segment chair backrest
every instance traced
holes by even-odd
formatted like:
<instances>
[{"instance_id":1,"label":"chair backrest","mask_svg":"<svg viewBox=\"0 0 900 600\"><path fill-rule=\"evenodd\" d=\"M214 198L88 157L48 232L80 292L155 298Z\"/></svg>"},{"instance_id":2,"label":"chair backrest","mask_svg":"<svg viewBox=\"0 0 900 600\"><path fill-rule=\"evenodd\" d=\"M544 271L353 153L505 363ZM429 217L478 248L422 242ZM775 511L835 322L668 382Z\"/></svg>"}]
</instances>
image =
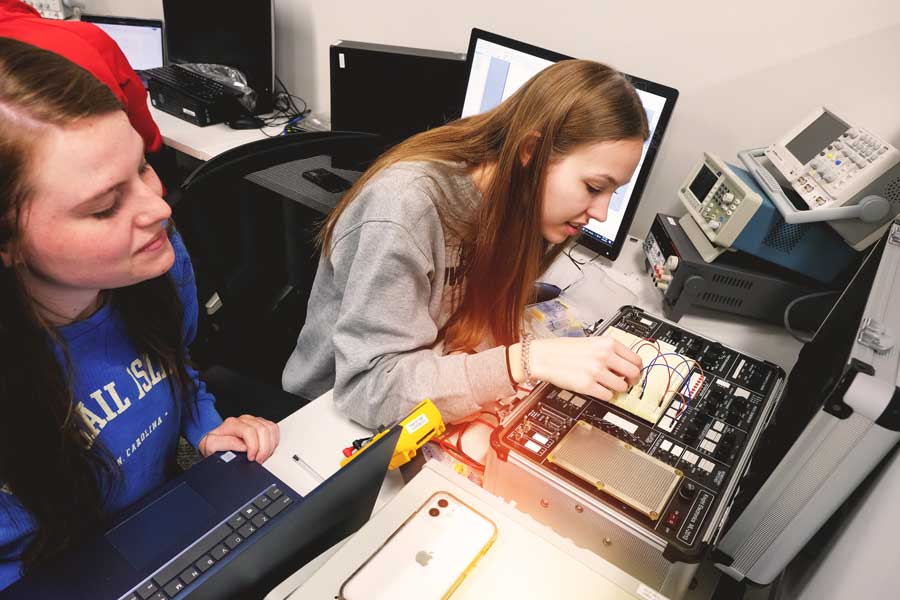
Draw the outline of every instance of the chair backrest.
<instances>
[{"instance_id":1,"label":"chair backrest","mask_svg":"<svg viewBox=\"0 0 900 600\"><path fill-rule=\"evenodd\" d=\"M319 258L315 237L324 214L245 180L246 176L282 165L302 165L303 159L326 156L364 163L375 158L383 149L378 135L348 132L318 132L275 137L247 144L218 155L198 167L170 197L176 223L194 263L201 312L198 339L192 347L193 359L203 368L219 363L263 381L280 385L280 373L305 319L306 305Z\"/></svg>"}]
</instances>

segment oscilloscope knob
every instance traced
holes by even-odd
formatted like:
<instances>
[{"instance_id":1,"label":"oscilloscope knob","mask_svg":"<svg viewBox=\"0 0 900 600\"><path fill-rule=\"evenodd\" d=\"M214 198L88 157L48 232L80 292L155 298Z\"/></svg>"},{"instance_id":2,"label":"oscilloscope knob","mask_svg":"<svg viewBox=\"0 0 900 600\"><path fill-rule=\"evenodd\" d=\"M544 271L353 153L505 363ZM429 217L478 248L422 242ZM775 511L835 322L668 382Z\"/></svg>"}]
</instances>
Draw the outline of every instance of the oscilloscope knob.
<instances>
[{"instance_id":1,"label":"oscilloscope knob","mask_svg":"<svg viewBox=\"0 0 900 600\"><path fill-rule=\"evenodd\" d=\"M675 255L671 255L666 258L665 264L665 268L672 272L676 271L679 265L679 257Z\"/></svg>"},{"instance_id":2,"label":"oscilloscope knob","mask_svg":"<svg viewBox=\"0 0 900 600\"><path fill-rule=\"evenodd\" d=\"M720 223L718 221L714 220L710 220L708 223L709 227L715 231L716 230L720 227Z\"/></svg>"},{"instance_id":3,"label":"oscilloscope knob","mask_svg":"<svg viewBox=\"0 0 900 600\"><path fill-rule=\"evenodd\" d=\"M733 203L735 198L733 193L729 192L727 192L723 197L723 203L727 205Z\"/></svg>"}]
</instances>

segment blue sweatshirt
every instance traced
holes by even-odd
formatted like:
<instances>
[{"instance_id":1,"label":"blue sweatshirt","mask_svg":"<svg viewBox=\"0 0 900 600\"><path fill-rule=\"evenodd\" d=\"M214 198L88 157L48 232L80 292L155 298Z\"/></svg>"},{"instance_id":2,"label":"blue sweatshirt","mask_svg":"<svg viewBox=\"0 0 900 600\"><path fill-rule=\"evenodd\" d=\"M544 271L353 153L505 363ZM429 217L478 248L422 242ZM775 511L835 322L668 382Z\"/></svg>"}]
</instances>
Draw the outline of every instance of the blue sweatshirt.
<instances>
[{"instance_id":1,"label":"blue sweatshirt","mask_svg":"<svg viewBox=\"0 0 900 600\"><path fill-rule=\"evenodd\" d=\"M111 514L123 509L165 482L168 470L174 462L179 433L196 447L204 436L223 421L214 408L214 398L200 381L197 372L188 367L188 373L197 387L196 410L182 410L180 401L173 395L168 376L155 359L139 352L128 337L121 316L107 304L89 318L60 328L58 332L67 344L74 369L74 399L91 435L107 449L118 464L123 480L111 490L104 510ZM21 576L21 557L35 530L35 521L0 481L0 589L7 587ZM184 308L184 327L186 343L190 343L196 335L198 306L194 276L189 257L179 236L171 235L176 257L171 272ZM61 349L56 347L58 359L62 359Z\"/></svg>"}]
</instances>

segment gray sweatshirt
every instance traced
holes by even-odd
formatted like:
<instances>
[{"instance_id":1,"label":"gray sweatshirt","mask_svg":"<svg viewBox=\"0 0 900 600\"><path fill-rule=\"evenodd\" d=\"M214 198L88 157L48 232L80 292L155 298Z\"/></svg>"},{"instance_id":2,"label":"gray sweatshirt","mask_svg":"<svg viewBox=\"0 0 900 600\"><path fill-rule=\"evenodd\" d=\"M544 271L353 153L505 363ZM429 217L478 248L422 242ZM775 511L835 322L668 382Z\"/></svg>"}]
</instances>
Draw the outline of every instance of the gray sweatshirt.
<instances>
[{"instance_id":1,"label":"gray sweatshirt","mask_svg":"<svg viewBox=\"0 0 900 600\"><path fill-rule=\"evenodd\" d=\"M313 399L333 388L335 403L342 412L366 427L386 425L405 415L423 398L430 398L440 410L445 421L452 421L477 411L482 404L514 392L507 373L505 347L495 347L472 354L445 354L437 335L452 313L451 290L460 283L456 275L458 242L448 231L446 236L435 203L449 201L471 211L482 199L470 176L439 163L412 162L393 165L371 179L338 220L332 238L330 256L320 260L307 311L307 319L281 378L285 390Z\"/></svg>"}]
</instances>

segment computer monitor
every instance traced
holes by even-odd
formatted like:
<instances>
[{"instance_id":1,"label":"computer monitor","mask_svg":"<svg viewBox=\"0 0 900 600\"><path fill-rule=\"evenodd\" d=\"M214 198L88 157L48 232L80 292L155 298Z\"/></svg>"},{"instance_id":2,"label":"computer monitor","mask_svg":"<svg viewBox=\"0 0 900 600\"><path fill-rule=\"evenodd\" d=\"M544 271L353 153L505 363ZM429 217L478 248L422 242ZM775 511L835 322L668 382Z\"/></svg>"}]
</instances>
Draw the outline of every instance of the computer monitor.
<instances>
[{"instance_id":1,"label":"computer monitor","mask_svg":"<svg viewBox=\"0 0 900 600\"><path fill-rule=\"evenodd\" d=\"M472 29L467 56L468 74L462 116L466 117L487 111L498 105L538 72L556 62L574 58L478 29ZM627 235L663 135L667 126L679 92L673 88L628 75L639 95L647 114L651 137L644 144L641 159L631 181L617 190L611 200L607 219L602 223L592 219L583 229L578 242L612 260L617 258Z\"/></svg>"},{"instance_id":2,"label":"computer monitor","mask_svg":"<svg viewBox=\"0 0 900 600\"><path fill-rule=\"evenodd\" d=\"M93 23L111 37L119 47L134 70L139 71L163 66L165 62L163 22L158 20L92 15L82 15L82 21Z\"/></svg>"},{"instance_id":3,"label":"computer monitor","mask_svg":"<svg viewBox=\"0 0 900 600\"><path fill-rule=\"evenodd\" d=\"M272 0L163 0L168 58L171 63L209 63L226 65L238 69L246 76L249 86L259 94L259 104L270 105L274 87L274 45ZM268 110L259 106L257 112Z\"/></svg>"}]
</instances>

